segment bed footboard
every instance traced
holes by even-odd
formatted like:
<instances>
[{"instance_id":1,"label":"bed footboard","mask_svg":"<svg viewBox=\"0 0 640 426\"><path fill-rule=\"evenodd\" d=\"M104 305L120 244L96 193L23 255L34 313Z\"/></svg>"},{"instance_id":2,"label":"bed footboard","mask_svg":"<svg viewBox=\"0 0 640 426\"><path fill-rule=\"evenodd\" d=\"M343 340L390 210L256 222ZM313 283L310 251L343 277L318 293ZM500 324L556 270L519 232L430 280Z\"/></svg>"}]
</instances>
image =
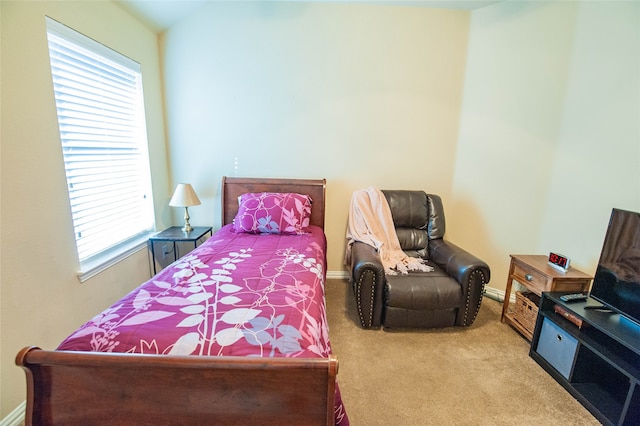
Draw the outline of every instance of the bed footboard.
<instances>
[{"instance_id":1,"label":"bed footboard","mask_svg":"<svg viewBox=\"0 0 640 426\"><path fill-rule=\"evenodd\" d=\"M325 425L334 424L335 381L338 369L336 357L312 359L175 356L61 351L47 351L34 347L26 347L17 354L16 363L24 369L27 377L27 400L26 425L129 424L144 425L195 424L310 424Z\"/></svg>"}]
</instances>

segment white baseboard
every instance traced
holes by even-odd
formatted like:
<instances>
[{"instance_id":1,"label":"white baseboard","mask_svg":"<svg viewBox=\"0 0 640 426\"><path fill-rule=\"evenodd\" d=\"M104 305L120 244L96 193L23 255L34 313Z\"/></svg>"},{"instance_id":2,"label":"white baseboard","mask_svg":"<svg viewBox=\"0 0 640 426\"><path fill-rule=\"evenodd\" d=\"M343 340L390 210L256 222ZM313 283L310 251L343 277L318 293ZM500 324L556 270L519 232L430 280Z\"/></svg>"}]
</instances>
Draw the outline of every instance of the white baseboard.
<instances>
[{"instance_id":1,"label":"white baseboard","mask_svg":"<svg viewBox=\"0 0 640 426\"><path fill-rule=\"evenodd\" d=\"M346 271L342 270L340 271L327 271L327 279L348 279L350 274Z\"/></svg>"},{"instance_id":2,"label":"white baseboard","mask_svg":"<svg viewBox=\"0 0 640 426\"><path fill-rule=\"evenodd\" d=\"M502 303L504 302L505 292L504 290L500 290L492 287L485 287L485 296L494 300L496 300ZM510 303L514 303L516 302L515 293L513 291L510 297Z\"/></svg>"},{"instance_id":3,"label":"white baseboard","mask_svg":"<svg viewBox=\"0 0 640 426\"><path fill-rule=\"evenodd\" d=\"M497 301L502 302L504 301L504 297L505 293L503 290L499 290L495 288L486 286L485 289L484 296Z\"/></svg>"},{"instance_id":4,"label":"white baseboard","mask_svg":"<svg viewBox=\"0 0 640 426\"><path fill-rule=\"evenodd\" d=\"M16 407L12 412L0 421L0 426L20 426L24 425L25 417L26 401L24 401Z\"/></svg>"}]
</instances>

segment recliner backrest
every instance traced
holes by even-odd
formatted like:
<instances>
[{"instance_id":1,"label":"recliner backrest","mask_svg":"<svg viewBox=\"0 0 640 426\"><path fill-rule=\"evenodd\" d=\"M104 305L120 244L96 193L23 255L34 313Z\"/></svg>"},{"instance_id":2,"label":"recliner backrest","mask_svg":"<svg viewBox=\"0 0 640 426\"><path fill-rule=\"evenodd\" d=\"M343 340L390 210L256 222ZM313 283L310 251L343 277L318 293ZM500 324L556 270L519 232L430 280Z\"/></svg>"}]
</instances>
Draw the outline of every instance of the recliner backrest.
<instances>
[{"instance_id":1,"label":"recliner backrest","mask_svg":"<svg viewBox=\"0 0 640 426\"><path fill-rule=\"evenodd\" d=\"M410 256L428 258L428 240L443 238L445 233L445 220L442 202L439 196L415 190L382 190L389 205L401 248Z\"/></svg>"}]
</instances>

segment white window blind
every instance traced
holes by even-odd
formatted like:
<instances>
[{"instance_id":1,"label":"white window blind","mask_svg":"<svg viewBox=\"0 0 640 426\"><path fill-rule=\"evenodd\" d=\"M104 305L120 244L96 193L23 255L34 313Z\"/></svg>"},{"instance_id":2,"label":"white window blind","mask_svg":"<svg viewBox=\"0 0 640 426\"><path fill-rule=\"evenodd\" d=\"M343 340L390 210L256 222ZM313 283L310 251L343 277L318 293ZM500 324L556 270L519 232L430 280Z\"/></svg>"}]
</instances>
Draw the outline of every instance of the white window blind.
<instances>
[{"instance_id":1,"label":"white window blind","mask_svg":"<svg viewBox=\"0 0 640 426\"><path fill-rule=\"evenodd\" d=\"M153 229L154 224L140 68L139 64L47 17L48 43L59 128L78 255L82 270L88 264L95 261L95 257L111 253L117 255L116 251L131 240Z\"/></svg>"}]
</instances>

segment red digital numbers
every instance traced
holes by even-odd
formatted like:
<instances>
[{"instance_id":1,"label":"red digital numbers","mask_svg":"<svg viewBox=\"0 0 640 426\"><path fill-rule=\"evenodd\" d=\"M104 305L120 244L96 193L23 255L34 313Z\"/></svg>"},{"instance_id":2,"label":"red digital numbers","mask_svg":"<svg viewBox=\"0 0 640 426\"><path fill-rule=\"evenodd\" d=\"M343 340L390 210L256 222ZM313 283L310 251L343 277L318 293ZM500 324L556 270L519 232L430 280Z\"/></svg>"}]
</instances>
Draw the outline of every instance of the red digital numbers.
<instances>
[{"instance_id":1,"label":"red digital numbers","mask_svg":"<svg viewBox=\"0 0 640 426\"><path fill-rule=\"evenodd\" d=\"M562 267L566 267L568 262L568 259L555 253L550 253L549 258L549 262Z\"/></svg>"}]
</instances>

